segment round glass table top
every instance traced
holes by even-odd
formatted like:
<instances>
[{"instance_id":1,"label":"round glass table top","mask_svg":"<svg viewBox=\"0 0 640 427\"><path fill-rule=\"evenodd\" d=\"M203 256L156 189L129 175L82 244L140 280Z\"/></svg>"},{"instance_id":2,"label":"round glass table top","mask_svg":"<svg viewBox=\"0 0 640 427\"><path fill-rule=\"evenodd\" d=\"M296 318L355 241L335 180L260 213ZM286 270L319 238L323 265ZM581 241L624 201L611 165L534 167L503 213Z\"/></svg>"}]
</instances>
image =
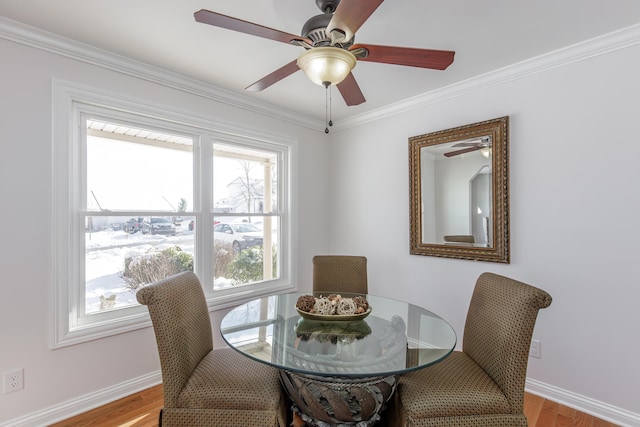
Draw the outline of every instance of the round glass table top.
<instances>
[{"instance_id":1,"label":"round glass table top","mask_svg":"<svg viewBox=\"0 0 640 427\"><path fill-rule=\"evenodd\" d=\"M456 333L446 321L432 312L412 304L378 296L341 293L341 299L354 299L357 295L365 298L369 311L365 313L345 315L321 315L297 310L296 305L300 296L311 295L317 298L329 296L313 293L290 293L259 298L238 306L225 315L221 324L221 334L227 344L248 357L278 368L310 375L352 377L368 377L400 374L436 363L450 354L456 344Z\"/></svg>"}]
</instances>

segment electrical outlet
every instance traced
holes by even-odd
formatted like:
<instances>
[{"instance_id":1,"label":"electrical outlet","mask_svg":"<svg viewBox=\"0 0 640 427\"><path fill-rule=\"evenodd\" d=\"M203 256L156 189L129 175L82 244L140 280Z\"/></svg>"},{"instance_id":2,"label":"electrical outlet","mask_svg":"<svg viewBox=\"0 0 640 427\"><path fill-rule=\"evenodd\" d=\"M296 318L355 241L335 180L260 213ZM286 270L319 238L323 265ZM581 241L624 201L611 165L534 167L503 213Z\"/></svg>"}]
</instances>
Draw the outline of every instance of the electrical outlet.
<instances>
[{"instance_id":1,"label":"electrical outlet","mask_svg":"<svg viewBox=\"0 0 640 427\"><path fill-rule=\"evenodd\" d=\"M529 353L530 357L541 358L541 341L539 340L532 340Z\"/></svg>"},{"instance_id":2,"label":"electrical outlet","mask_svg":"<svg viewBox=\"0 0 640 427\"><path fill-rule=\"evenodd\" d=\"M4 380L4 394L8 393L13 392L20 390L24 388L24 372L23 368L22 368L8 372L5 372L3 376Z\"/></svg>"}]
</instances>

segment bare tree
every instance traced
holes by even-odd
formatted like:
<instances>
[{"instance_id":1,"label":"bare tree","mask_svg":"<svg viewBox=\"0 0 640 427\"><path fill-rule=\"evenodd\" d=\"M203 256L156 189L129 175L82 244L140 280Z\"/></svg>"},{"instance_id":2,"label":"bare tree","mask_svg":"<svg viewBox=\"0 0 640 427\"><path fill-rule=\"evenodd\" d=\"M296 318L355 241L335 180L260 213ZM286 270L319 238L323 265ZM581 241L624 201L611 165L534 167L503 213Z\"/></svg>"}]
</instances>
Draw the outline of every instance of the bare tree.
<instances>
[{"instance_id":1,"label":"bare tree","mask_svg":"<svg viewBox=\"0 0 640 427\"><path fill-rule=\"evenodd\" d=\"M241 193L243 199L247 207L247 212L252 212L252 206L255 200L259 200L261 197L260 180L250 178L252 169L255 167L256 163L248 161L239 160L238 162L243 172L243 176L239 177L243 190Z\"/></svg>"}]
</instances>

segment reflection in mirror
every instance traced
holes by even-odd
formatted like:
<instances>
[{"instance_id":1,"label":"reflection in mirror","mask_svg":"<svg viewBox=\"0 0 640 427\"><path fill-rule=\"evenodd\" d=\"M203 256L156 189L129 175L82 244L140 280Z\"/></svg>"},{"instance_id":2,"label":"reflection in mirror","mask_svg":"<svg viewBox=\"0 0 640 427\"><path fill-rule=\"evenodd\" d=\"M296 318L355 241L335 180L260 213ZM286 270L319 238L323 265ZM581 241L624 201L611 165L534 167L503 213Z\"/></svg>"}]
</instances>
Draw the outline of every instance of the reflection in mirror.
<instances>
[{"instance_id":1,"label":"reflection in mirror","mask_svg":"<svg viewBox=\"0 0 640 427\"><path fill-rule=\"evenodd\" d=\"M509 263L508 218L508 116L497 119L409 138L411 194L411 254L502 262Z\"/></svg>"},{"instance_id":2,"label":"reflection in mirror","mask_svg":"<svg viewBox=\"0 0 640 427\"><path fill-rule=\"evenodd\" d=\"M492 240L488 229L491 212L491 135L480 138L438 145L422 147L420 151L421 167L421 194L423 205L430 207L422 211L422 243L464 243L482 246L492 246Z\"/></svg>"}]
</instances>

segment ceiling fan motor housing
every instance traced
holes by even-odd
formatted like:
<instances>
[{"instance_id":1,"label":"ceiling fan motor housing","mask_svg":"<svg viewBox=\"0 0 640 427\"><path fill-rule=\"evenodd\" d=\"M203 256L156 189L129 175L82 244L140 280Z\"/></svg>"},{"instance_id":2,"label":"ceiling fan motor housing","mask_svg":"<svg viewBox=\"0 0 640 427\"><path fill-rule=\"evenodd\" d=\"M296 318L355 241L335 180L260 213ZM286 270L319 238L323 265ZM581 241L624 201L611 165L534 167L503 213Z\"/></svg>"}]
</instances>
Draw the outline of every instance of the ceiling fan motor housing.
<instances>
[{"instance_id":1,"label":"ceiling fan motor housing","mask_svg":"<svg viewBox=\"0 0 640 427\"><path fill-rule=\"evenodd\" d=\"M326 29L333 16L331 12L314 16L307 20L303 26L301 33L301 36L308 38L313 42L313 47L328 46L332 46L330 36L326 33ZM338 47L347 48L353 44L355 37L346 42L336 43L335 46Z\"/></svg>"},{"instance_id":2,"label":"ceiling fan motor housing","mask_svg":"<svg viewBox=\"0 0 640 427\"><path fill-rule=\"evenodd\" d=\"M302 29L301 35L311 40L314 47L321 46L325 46L329 44L330 40L327 36L325 30L333 15L329 13L327 14L322 14L314 16L307 20L303 26Z\"/></svg>"},{"instance_id":3,"label":"ceiling fan motor housing","mask_svg":"<svg viewBox=\"0 0 640 427\"><path fill-rule=\"evenodd\" d=\"M340 0L315 0L315 2L318 8L324 13L331 13L335 12L335 11L338 6L340 2Z\"/></svg>"}]
</instances>

